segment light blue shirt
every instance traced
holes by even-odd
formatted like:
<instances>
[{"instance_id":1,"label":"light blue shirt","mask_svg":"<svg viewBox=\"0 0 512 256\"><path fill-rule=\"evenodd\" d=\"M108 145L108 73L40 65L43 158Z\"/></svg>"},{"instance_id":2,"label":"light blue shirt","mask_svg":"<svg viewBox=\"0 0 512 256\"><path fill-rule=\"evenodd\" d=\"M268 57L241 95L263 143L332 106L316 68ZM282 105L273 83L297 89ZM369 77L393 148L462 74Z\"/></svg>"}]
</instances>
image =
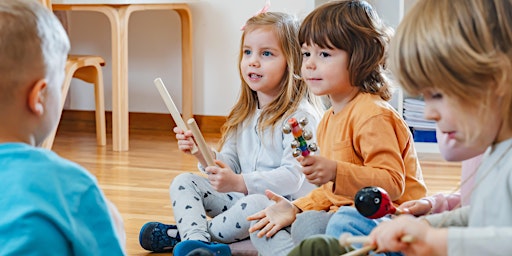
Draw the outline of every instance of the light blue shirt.
<instances>
[{"instance_id":1,"label":"light blue shirt","mask_svg":"<svg viewBox=\"0 0 512 256\"><path fill-rule=\"evenodd\" d=\"M95 178L83 168L76 164L60 157L51 151L37 148L21 143L2 143L0 147L0 255L123 255L124 253L114 228L113 222L108 210L105 197L99 188Z\"/></svg>"}]
</instances>

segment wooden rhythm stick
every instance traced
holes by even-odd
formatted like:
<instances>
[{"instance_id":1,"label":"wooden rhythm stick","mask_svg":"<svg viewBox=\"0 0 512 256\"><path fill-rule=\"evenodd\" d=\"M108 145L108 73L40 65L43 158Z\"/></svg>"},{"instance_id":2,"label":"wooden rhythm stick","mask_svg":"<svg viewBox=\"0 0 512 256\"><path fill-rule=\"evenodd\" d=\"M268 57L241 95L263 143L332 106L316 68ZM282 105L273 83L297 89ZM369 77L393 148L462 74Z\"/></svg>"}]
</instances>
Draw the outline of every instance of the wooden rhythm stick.
<instances>
[{"instance_id":1,"label":"wooden rhythm stick","mask_svg":"<svg viewBox=\"0 0 512 256\"><path fill-rule=\"evenodd\" d=\"M343 233L339 238L339 242L340 246L345 247L349 246L349 245L357 243L358 244L362 244L371 243L371 239L367 236L353 236L348 233ZM348 256L365 255L370 251L375 249L375 245L368 245L358 249L342 255L344 256Z\"/></svg>"},{"instance_id":2,"label":"wooden rhythm stick","mask_svg":"<svg viewBox=\"0 0 512 256\"><path fill-rule=\"evenodd\" d=\"M163 83L162 79L157 77L154 81L155 86L156 86L170 113L174 121L179 128L184 131L188 130L188 128L181 116L169 93ZM196 153L198 149L194 143L192 150L191 148L191 153L194 154Z\"/></svg>"},{"instance_id":3,"label":"wooden rhythm stick","mask_svg":"<svg viewBox=\"0 0 512 256\"><path fill-rule=\"evenodd\" d=\"M339 241L340 245L344 247L348 246L348 245L356 243L365 244L371 243L373 241L367 236L352 236L349 234L345 233L340 236ZM366 255L368 252L376 249L376 245L368 245L359 249L343 254L343 256L351 256ZM406 235L401 238L402 243L403 242L410 243L414 241L414 237L410 235Z\"/></svg>"},{"instance_id":4,"label":"wooden rhythm stick","mask_svg":"<svg viewBox=\"0 0 512 256\"><path fill-rule=\"evenodd\" d=\"M194 118L190 118L187 122L194 136L196 142L199 148L199 150L203 156L208 166L215 166L215 164L213 158L211 154L211 151L207 145L201 132Z\"/></svg>"},{"instance_id":5,"label":"wooden rhythm stick","mask_svg":"<svg viewBox=\"0 0 512 256\"><path fill-rule=\"evenodd\" d=\"M339 242L341 246L347 246L353 244L361 244L370 243L371 241L371 239L367 236L353 236L348 233L342 233L339 238Z\"/></svg>"}]
</instances>

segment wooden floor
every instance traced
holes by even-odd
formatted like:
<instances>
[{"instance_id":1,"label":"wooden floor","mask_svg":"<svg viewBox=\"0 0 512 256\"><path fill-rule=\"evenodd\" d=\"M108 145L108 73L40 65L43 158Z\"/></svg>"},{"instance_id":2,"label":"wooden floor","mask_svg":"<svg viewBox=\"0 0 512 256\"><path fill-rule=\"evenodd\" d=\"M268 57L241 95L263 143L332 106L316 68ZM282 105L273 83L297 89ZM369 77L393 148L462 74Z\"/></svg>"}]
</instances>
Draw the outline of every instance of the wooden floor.
<instances>
[{"instance_id":1,"label":"wooden floor","mask_svg":"<svg viewBox=\"0 0 512 256\"><path fill-rule=\"evenodd\" d=\"M61 123L55 141L53 150L63 157L79 163L96 176L107 197L117 206L123 217L127 234L127 255L146 255L150 254L139 246L138 235L141 226L148 221L158 221L168 223L174 222L168 191L169 184L176 175L184 171L196 171L196 162L194 158L178 151L176 141L170 131L166 132L155 130L130 130L130 152L112 152L111 135L107 141L108 145L104 147L97 146L94 132L89 129L83 129L76 125ZM443 162L439 155L433 155L419 154L425 180L429 189L429 194L440 192L452 192L458 183L460 172L460 164ZM213 146L219 138L219 134L204 134L206 140Z\"/></svg>"}]
</instances>

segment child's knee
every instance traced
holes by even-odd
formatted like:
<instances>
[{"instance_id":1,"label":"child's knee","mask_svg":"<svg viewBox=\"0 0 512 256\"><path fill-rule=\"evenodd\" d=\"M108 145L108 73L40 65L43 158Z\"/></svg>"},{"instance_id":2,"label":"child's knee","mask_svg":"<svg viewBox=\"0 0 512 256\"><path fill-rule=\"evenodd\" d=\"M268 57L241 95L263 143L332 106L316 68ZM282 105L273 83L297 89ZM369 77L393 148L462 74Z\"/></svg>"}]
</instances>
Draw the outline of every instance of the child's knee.
<instances>
[{"instance_id":1,"label":"child's knee","mask_svg":"<svg viewBox=\"0 0 512 256\"><path fill-rule=\"evenodd\" d=\"M334 219L335 218L358 218L363 217L357 210L357 209L353 207L343 206L344 207L340 207L334 214L332 218Z\"/></svg>"},{"instance_id":2,"label":"child's knee","mask_svg":"<svg viewBox=\"0 0 512 256\"><path fill-rule=\"evenodd\" d=\"M324 255L328 256L333 255L338 255L342 254L346 252L339 244L338 239L334 238L323 235L316 235L304 240L297 246L288 254L289 256L310 255L320 255L318 256Z\"/></svg>"},{"instance_id":3,"label":"child's knee","mask_svg":"<svg viewBox=\"0 0 512 256\"><path fill-rule=\"evenodd\" d=\"M184 190L186 185L187 186L191 184L197 184L196 180L200 177L192 173L184 173L177 175L172 181L170 185L170 191L177 190Z\"/></svg>"},{"instance_id":4,"label":"child's knee","mask_svg":"<svg viewBox=\"0 0 512 256\"><path fill-rule=\"evenodd\" d=\"M365 235L369 234L376 225L375 221L367 218L362 215L353 207L341 207L332 217L329 222L326 229L326 234L330 236L337 237L343 233L349 233L353 235Z\"/></svg>"}]
</instances>

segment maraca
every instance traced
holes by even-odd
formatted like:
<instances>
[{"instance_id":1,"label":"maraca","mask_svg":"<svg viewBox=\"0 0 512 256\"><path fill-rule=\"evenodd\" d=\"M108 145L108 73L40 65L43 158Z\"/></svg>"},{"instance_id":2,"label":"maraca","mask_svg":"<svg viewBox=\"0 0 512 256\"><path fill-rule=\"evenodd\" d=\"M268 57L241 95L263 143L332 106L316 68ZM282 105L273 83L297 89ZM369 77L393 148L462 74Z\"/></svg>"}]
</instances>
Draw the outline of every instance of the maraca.
<instances>
[{"instance_id":1,"label":"maraca","mask_svg":"<svg viewBox=\"0 0 512 256\"><path fill-rule=\"evenodd\" d=\"M366 217L371 219L375 219L380 218L388 214L401 214L402 212L397 208L393 204L387 192L383 189L379 187L364 187L356 193L354 200L355 206L359 213Z\"/></svg>"},{"instance_id":2,"label":"maraca","mask_svg":"<svg viewBox=\"0 0 512 256\"><path fill-rule=\"evenodd\" d=\"M308 156L312 152L317 151L317 146L314 142L308 145L306 141L311 139L313 135L310 131L303 128L309 123L306 117L301 118L299 122L293 117L288 120L287 124L285 124L282 131L286 134L292 133L295 139L292 143L290 147L294 148L293 155L294 157L303 156Z\"/></svg>"}]
</instances>

